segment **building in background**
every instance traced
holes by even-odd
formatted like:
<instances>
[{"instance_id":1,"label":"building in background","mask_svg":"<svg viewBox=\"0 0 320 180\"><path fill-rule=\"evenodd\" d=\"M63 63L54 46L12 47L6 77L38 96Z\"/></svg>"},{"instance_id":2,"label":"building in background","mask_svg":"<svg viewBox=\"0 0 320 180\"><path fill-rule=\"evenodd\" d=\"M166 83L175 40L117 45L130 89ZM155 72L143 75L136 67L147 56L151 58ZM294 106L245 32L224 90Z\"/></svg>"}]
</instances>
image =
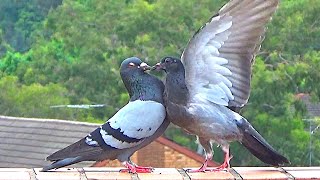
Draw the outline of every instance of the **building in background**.
<instances>
[{"instance_id":1,"label":"building in background","mask_svg":"<svg viewBox=\"0 0 320 180\"><path fill-rule=\"evenodd\" d=\"M29 168L42 167L50 163L44 160L49 155L56 151L61 149L77 141L85 136L99 126L99 124L93 124L89 123L60 120L44 119L22 118L4 116L0 116L0 136L2 140L0 142L0 167L25 167ZM202 156L192 151L169 140L164 137L161 137L149 145L135 153L132 157L132 161L142 166L163 167L169 168L170 167L176 168L189 167L199 167L205 159ZM121 167L122 165L116 160L112 161L106 160L101 162L83 162L70 166L74 167L96 166ZM215 162L210 162L209 166L215 166Z\"/></svg>"}]
</instances>

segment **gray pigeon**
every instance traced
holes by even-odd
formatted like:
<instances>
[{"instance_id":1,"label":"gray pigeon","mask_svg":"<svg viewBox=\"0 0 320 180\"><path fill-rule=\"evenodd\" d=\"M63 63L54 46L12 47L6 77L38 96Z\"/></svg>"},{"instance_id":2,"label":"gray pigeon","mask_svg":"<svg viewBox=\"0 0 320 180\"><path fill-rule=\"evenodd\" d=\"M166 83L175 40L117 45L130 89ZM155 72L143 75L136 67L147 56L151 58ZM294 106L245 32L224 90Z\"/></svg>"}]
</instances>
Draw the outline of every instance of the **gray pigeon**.
<instances>
[{"instance_id":1,"label":"gray pigeon","mask_svg":"<svg viewBox=\"0 0 320 180\"><path fill-rule=\"evenodd\" d=\"M289 162L285 157L276 152L245 118L239 115L238 111L247 103L250 92L251 70L255 55L259 49L265 33L265 26L277 8L278 0L232 0L220 9L218 14L211 18L210 21L197 31L182 54L181 60L171 57L164 57L161 62L156 65L154 69L163 69L166 73L165 91L164 96L167 114L170 121L179 126L188 132L197 135L200 144L204 147L206 154L206 159L203 165L199 169L190 171L196 172L229 169L230 165L229 142L238 141L244 145L251 153L262 161L273 166L278 166ZM212 159L213 154L212 149L212 142L216 143L221 146L225 154L225 159L223 164L216 168L207 168L207 161Z\"/></svg>"},{"instance_id":2,"label":"gray pigeon","mask_svg":"<svg viewBox=\"0 0 320 180\"><path fill-rule=\"evenodd\" d=\"M163 134L170 122L165 119L166 115L163 99L164 84L159 79L145 72L150 67L145 63L135 57L131 57L122 62L120 70L121 77L126 88L130 96L130 101L104 124L79 141L63 149L58 151L47 157L47 160L54 161L51 165L43 168L42 171L47 171L51 169L63 167L69 165L83 161L101 161L107 159L118 159L128 169L126 170L133 173L140 172L151 172L153 168L138 166L131 162L130 158L134 152L144 147Z\"/></svg>"}]
</instances>

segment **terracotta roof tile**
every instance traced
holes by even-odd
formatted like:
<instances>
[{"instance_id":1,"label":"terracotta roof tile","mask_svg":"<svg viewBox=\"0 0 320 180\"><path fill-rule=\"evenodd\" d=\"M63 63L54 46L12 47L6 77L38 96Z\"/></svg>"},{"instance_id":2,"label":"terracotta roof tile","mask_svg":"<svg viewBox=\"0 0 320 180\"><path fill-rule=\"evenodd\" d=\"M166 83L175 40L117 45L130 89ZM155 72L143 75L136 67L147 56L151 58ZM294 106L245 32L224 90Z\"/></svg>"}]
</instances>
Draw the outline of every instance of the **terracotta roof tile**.
<instances>
[{"instance_id":1,"label":"terracotta roof tile","mask_svg":"<svg viewBox=\"0 0 320 180\"><path fill-rule=\"evenodd\" d=\"M225 180L234 179L234 177L231 173L224 171L220 171L222 172L214 172L198 173L187 173L192 180L210 180L214 179Z\"/></svg>"},{"instance_id":2,"label":"terracotta roof tile","mask_svg":"<svg viewBox=\"0 0 320 180\"><path fill-rule=\"evenodd\" d=\"M233 169L244 179L252 180L256 179L263 180L286 180L288 179L287 175L280 171L279 170L279 169L272 167L234 167Z\"/></svg>"},{"instance_id":3,"label":"terracotta roof tile","mask_svg":"<svg viewBox=\"0 0 320 180\"><path fill-rule=\"evenodd\" d=\"M179 173L180 170L172 168L156 168L153 173L140 173L136 174L126 173L121 173L118 171L122 168L63 168L49 172L39 172L39 168L32 169L20 168L0 168L0 178L10 180L17 179L21 180L28 179L49 180L53 179L74 180L89 180L87 179L104 180L119 179L123 180L132 179L141 180L145 179L164 180L199 180L214 179L218 180L233 179L239 179L229 173L225 172L189 173L186 177ZM264 167L233 167L240 175L243 179L262 180L266 179L273 180L291 179L302 180L320 179L320 167L286 167L282 168ZM284 170L290 173L293 176L288 177L285 173Z\"/></svg>"},{"instance_id":4,"label":"terracotta roof tile","mask_svg":"<svg viewBox=\"0 0 320 180\"><path fill-rule=\"evenodd\" d=\"M127 173L120 173L119 170L123 168L113 168L103 167L104 168L91 167L89 168L87 167L83 168L80 169L83 169L87 178L90 179L95 180L93 179L109 180L113 179L122 180L131 179L131 174Z\"/></svg>"},{"instance_id":5,"label":"terracotta roof tile","mask_svg":"<svg viewBox=\"0 0 320 180\"><path fill-rule=\"evenodd\" d=\"M157 168L151 173L140 173L138 176L140 180L168 180L166 179L175 180L183 180L182 176L176 169L170 168Z\"/></svg>"},{"instance_id":6,"label":"terracotta roof tile","mask_svg":"<svg viewBox=\"0 0 320 180\"><path fill-rule=\"evenodd\" d=\"M300 180L305 179L305 180L310 179L320 179L320 167L284 167L283 169L285 170L293 176L296 180Z\"/></svg>"}]
</instances>

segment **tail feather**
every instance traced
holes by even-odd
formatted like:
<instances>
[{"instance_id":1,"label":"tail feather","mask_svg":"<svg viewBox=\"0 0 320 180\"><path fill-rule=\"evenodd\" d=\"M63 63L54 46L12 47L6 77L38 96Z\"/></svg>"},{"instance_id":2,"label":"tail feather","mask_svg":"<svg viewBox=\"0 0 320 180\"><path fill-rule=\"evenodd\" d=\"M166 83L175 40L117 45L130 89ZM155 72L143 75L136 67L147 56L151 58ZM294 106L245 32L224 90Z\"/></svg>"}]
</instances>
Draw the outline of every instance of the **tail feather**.
<instances>
[{"instance_id":1,"label":"tail feather","mask_svg":"<svg viewBox=\"0 0 320 180\"><path fill-rule=\"evenodd\" d=\"M265 163L275 166L279 166L284 164L286 163L290 163L288 159L280 154L262 137L251 125L247 120L243 119L237 122L237 124L243 135L241 142L253 155Z\"/></svg>"},{"instance_id":2,"label":"tail feather","mask_svg":"<svg viewBox=\"0 0 320 180\"><path fill-rule=\"evenodd\" d=\"M72 158L68 158L60 160L59 160L55 162L50 165L44 167L41 171L44 172L49 170L54 169L60 168L66 166L77 163L82 161L82 157L78 157L80 156Z\"/></svg>"},{"instance_id":3,"label":"tail feather","mask_svg":"<svg viewBox=\"0 0 320 180\"><path fill-rule=\"evenodd\" d=\"M47 171L53 169L55 169L73 164L83 161L97 161L102 159L103 157L108 158L108 156L104 151L103 149L98 146L90 146L86 143L84 138L72 144L67 147L56 152L47 157L46 160L50 161L54 161L52 164L47 166L42 169L42 171ZM113 153L109 153L112 157Z\"/></svg>"},{"instance_id":4,"label":"tail feather","mask_svg":"<svg viewBox=\"0 0 320 180\"><path fill-rule=\"evenodd\" d=\"M90 146L85 142L85 138L82 139L72 144L67 147L56 152L47 157L46 160L51 161L56 161L67 158L84 157L94 157L100 154L102 154L103 150L103 149L98 146ZM91 160L95 160L97 159L93 159ZM89 160L91 159L86 159Z\"/></svg>"}]
</instances>

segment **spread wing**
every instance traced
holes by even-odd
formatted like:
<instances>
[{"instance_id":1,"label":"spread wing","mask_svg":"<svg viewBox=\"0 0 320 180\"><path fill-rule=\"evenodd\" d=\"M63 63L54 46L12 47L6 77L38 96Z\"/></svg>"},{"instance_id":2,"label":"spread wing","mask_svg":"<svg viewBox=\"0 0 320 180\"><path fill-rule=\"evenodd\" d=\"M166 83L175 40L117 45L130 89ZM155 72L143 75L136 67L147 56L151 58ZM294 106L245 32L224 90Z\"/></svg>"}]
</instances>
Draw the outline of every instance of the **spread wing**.
<instances>
[{"instance_id":1,"label":"spread wing","mask_svg":"<svg viewBox=\"0 0 320 180\"><path fill-rule=\"evenodd\" d=\"M279 0L232 0L220 9L219 13L210 19L210 21L200 28L189 42L183 53L181 58L186 70L186 82L192 97L203 100L208 100L216 104L235 107L242 107L247 103L250 92L251 68L255 55L259 49L264 37L266 23L270 20L277 7Z\"/></svg>"}]
</instances>

